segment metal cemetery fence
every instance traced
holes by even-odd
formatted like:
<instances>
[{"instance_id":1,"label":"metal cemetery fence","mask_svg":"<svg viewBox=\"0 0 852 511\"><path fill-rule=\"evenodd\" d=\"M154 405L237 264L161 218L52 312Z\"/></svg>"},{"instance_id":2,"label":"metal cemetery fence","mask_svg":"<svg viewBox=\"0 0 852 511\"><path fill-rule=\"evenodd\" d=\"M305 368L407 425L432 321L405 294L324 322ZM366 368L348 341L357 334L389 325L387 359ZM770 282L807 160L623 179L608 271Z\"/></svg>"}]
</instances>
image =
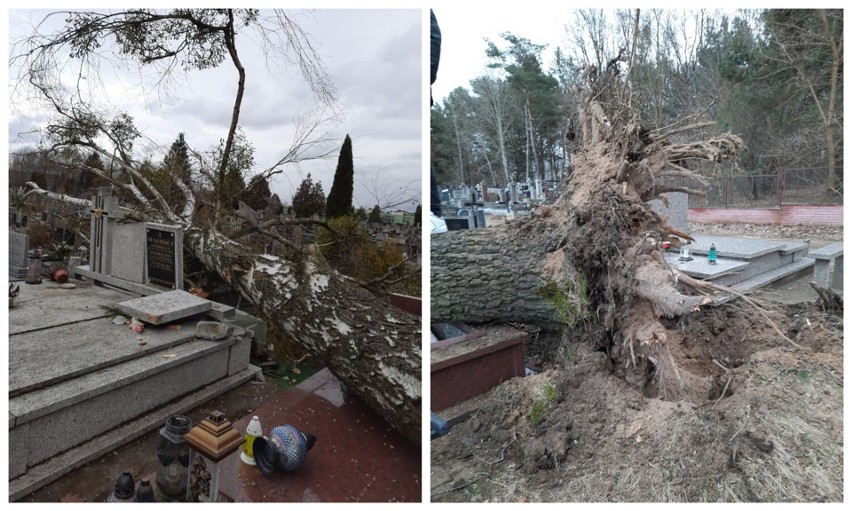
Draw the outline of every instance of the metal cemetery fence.
<instances>
[{"instance_id":1,"label":"metal cemetery fence","mask_svg":"<svg viewBox=\"0 0 852 511\"><path fill-rule=\"evenodd\" d=\"M761 208L779 207L784 204L842 204L842 167L837 169L835 186L831 190L827 187L828 175L828 167L804 168L784 169L775 174L759 174L728 176L721 176L711 179L707 187L693 180L677 179L666 182L670 185L706 191L706 197L690 196L689 206L695 208L726 208L730 207Z\"/></svg>"}]
</instances>

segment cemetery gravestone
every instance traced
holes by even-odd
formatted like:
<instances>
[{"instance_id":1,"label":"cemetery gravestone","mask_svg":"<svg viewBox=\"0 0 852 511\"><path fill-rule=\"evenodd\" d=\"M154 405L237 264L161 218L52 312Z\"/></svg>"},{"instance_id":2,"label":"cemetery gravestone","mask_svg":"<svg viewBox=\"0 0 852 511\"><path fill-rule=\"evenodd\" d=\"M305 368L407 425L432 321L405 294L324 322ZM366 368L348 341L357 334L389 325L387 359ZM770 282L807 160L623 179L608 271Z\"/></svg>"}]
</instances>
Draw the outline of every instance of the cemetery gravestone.
<instances>
[{"instance_id":1,"label":"cemetery gravestone","mask_svg":"<svg viewBox=\"0 0 852 511\"><path fill-rule=\"evenodd\" d=\"M647 202L652 210L658 214L667 218L668 224L672 227L687 234L690 233L688 222L688 194L681 192L670 192L667 194L668 206L658 199Z\"/></svg>"},{"instance_id":2,"label":"cemetery gravestone","mask_svg":"<svg viewBox=\"0 0 852 511\"><path fill-rule=\"evenodd\" d=\"M76 267L74 274L143 295L156 293L163 289L174 290L183 288L183 231L179 227L150 223L128 222L119 209L117 198L111 196L111 188L99 188L90 208L91 218L91 250L89 267Z\"/></svg>"},{"instance_id":3,"label":"cemetery gravestone","mask_svg":"<svg viewBox=\"0 0 852 511\"><path fill-rule=\"evenodd\" d=\"M9 231L9 267L10 277L19 279L27 276L28 261L27 255L28 247L28 235Z\"/></svg>"},{"instance_id":4,"label":"cemetery gravestone","mask_svg":"<svg viewBox=\"0 0 852 511\"><path fill-rule=\"evenodd\" d=\"M145 266L147 279L146 283L171 289L178 289L182 287L183 277L183 232L180 228L159 224L146 224L146 262Z\"/></svg>"},{"instance_id":5,"label":"cemetery gravestone","mask_svg":"<svg viewBox=\"0 0 852 511\"><path fill-rule=\"evenodd\" d=\"M146 223L117 223L114 227L112 234L111 266L111 275L120 279L140 284L146 284L144 255L145 251Z\"/></svg>"}]
</instances>

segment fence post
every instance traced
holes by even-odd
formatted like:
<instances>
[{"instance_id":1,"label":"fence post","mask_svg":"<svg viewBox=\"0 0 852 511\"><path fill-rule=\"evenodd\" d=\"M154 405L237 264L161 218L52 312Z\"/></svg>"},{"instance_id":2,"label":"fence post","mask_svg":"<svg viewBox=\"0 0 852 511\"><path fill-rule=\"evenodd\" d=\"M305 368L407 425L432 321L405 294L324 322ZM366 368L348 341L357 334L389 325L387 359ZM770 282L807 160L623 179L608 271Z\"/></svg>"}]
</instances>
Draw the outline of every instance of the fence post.
<instances>
[{"instance_id":1,"label":"fence post","mask_svg":"<svg viewBox=\"0 0 852 511\"><path fill-rule=\"evenodd\" d=\"M722 182L723 194L722 192L723 200L723 207L726 208L728 207L729 182L729 181L727 176L723 176Z\"/></svg>"},{"instance_id":2,"label":"fence post","mask_svg":"<svg viewBox=\"0 0 852 511\"><path fill-rule=\"evenodd\" d=\"M778 190L777 194L778 198L778 208L781 208L783 203L783 196L785 181L785 171L781 171L778 176L778 187L777 185Z\"/></svg>"}]
</instances>

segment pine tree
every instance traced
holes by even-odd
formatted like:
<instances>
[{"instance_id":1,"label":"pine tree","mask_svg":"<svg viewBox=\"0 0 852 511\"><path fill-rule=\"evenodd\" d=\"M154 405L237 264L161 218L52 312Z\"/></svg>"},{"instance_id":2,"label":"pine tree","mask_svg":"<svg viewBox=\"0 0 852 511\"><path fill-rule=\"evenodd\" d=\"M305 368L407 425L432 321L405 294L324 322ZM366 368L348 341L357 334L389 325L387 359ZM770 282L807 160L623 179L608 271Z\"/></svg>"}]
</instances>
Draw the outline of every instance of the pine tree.
<instances>
[{"instance_id":1,"label":"pine tree","mask_svg":"<svg viewBox=\"0 0 852 511\"><path fill-rule=\"evenodd\" d=\"M422 222L422 209L421 205L418 205L415 211L414 218L414 225L416 226L420 226Z\"/></svg>"},{"instance_id":2,"label":"pine tree","mask_svg":"<svg viewBox=\"0 0 852 511\"><path fill-rule=\"evenodd\" d=\"M184 137L184 133L179 133L178 137L173 143L169 151L163 161L163 166L176 175L180 177L184 184L190 185L191 181L191 167L189 157L189 149Z\"/></svg>"},{"instance_id":3,"label":"pine tree","mask_svg":"<svg viewBox=\"0 0 852 511\"><path fill-rule=\"evenodd\" d=\"M257 175L252 178L246 188L242 193L241 200L250 207L256 211L260 211L266 208L269 202L271 195L268 179L262 175Z\"/></svg>"},{"instance_id":4,"label":"pine tree","mask_svg":"<svg viewBox=\"0 0 852 511\"><path fill-rule=\"evenodd\" d=\"M343 143L340 153L333 183L326 205L326 218L329 219L351 214L353 210L352 202L354 182L354 170L351 140L348 134L347 134Z\"/></svg>"},{"instance_id":5,"label":"pine tree","mask_svg":"<svg viewBox=\"0 0 852 511\"><path fill-rule=\"evenodd\" d=\"M376 204L371 211L368 218L370 224L383 224L382 219L380 207Z\"/></svg>"},{"instance_id":6,"label":"pine tree","mask_svg":"<svg viewBox=\"0 0 852 511\"><path fill-rule=\"evenodd\" d=\"M307 218L321 212L325 206L325 196L320 182L313 183L310 172L305 179L300 184L292 200L292 208L297 218Z\"/></svg>"}]
</instances>

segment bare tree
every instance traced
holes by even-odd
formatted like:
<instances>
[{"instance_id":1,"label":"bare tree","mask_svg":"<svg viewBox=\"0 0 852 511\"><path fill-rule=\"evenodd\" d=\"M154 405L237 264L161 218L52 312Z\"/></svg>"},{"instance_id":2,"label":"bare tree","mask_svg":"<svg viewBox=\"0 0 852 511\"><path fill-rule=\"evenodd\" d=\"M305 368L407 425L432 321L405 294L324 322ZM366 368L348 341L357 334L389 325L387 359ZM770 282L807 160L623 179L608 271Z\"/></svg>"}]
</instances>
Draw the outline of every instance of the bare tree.
<instances>
[{"instance_id":1,"label":"bare tree","mask_svg":"<svg viewBox=\"0 0 852 511\"><path fill-rule=\"evenodd\" d=\"M387 179L387 167L372 167L358 172L357 182L363 193L369 195L373 205L378 207L383 211L388 211L404 205L415 206L421 202L419 168L416 175L407 180Z\"/></svg>"},{"instance_id":2,"label":"bare tree","mask_svg":"<svg viewBox=\"0 0 852 511\"><path fill-rule=\"evenodd\" d=\"M496 143L506 184L512 183L512 175L510 175L507 142L506 138L511 130L511 121L510 110L512 106L512 98L508 85L505 80L492 75L478 78L472 82L473 92L479 96L481 100L477 103L482 106L478 116L483 120L485 130L493 138Z\"/></svg>"},{"instance_id":3,"label":"bare tree","mask_svg":"<svg viewBox=\"0 0 852 511\"><path fill-rule=\"evenodd\" d=\"M837 134L842 132L842 77L843 55L843 10L780 10L767 12L767 28L772 36L771 40L783 65L794 69L798 79L812 101L822 123L829 171L826 187L828 193L840 193L837 184Z\"/></svg>"}]
</instances>

